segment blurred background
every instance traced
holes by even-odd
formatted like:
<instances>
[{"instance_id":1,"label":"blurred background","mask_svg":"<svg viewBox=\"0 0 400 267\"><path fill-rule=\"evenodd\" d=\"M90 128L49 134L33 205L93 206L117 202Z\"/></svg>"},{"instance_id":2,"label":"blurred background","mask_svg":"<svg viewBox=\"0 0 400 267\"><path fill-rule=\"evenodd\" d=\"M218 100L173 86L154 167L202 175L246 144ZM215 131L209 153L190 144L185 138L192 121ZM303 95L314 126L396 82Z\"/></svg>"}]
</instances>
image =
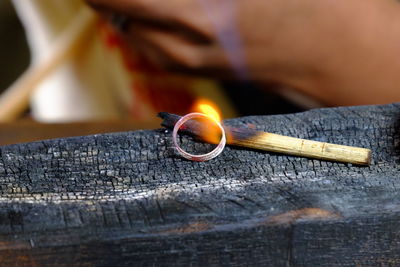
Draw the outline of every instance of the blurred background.
<instances>
[{"instance_id":1,"label":"blurred background","mask_svg":"<svg viewBox=\"0 0 400 267\"><path fill-rule=\"evenodd\" d=\"M25 36L24 30L18 18L14 8L10 0L0 1L0 34L1 38L0 49L0 58L3 65L0 74L0 91L2 91L12 84L13 81L16 80L29 65L30 59L28 45Z\"/></svg>"},{"instance_id":2,"label":"blurred background","mask_svg":"<svg viewBox=\"0 0 400 267\"><path fill-rule=\"evenodd\" d=\"M154 68L138 55L128 53L117 34L108 23L100 20L79 0L29 0L1 0L0 5L0 56L3 66L0 75L0 92L13 91L6 97L0 98L0 145L59 137L82 135L105 132L158 128L160 122L155 115L161 111L183 114L193 111L193 106L200 101L207 101L217 107L223 118L230 118L240 116L277 114L298 112L319 105L272 84L262 88L252 83L228 82L220 82L201 78L170 74Z\"/></svg>"}]
</instances>

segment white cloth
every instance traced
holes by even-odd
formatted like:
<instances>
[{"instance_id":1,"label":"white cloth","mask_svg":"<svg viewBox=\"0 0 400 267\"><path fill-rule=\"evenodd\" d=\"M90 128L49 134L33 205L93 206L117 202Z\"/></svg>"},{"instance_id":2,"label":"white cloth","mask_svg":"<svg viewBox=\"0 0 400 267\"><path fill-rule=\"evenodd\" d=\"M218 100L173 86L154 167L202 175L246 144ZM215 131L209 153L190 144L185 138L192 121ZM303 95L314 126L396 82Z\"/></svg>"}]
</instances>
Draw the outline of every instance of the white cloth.
<instances>
[{"instance_id":1,"label":"white cloth","mask_svg":"<svg viewBox=\"0 0 400 267\"><path fill-rule=\"evenodd\" d=\"M31 100L31 108L33 117L39 121L48 122L68 122L73 121L110 119L117 118L128 108L132 98L128 82L121 82L121 71L123 74L123 68L117 55L105 51L105 47L95 29L93 29L83 49L74 55L50 75L36 88ZM13 0L13 3L24 26L31 51L32 63L46 56L46 52L52 49L52 44L65 30L76 17L80 9L87 8L81 0ZM113 88L118 80L118 90ZM115 68L109 72L108 68Z\"/></svg>"}]
</instances>

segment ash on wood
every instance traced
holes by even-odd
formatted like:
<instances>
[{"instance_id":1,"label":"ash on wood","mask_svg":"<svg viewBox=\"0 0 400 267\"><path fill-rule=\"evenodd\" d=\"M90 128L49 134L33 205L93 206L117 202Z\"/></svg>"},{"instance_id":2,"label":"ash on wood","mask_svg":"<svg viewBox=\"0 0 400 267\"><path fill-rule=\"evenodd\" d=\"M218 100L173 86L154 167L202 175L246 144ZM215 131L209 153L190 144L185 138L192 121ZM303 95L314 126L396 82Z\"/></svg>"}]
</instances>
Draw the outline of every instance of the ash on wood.
<instances>
[{"instance_id":1,"label":"ash on wood","mask_svg":"<svg viewBox=\"0 0 400 267\"><path fill-rule=\"evenodd\" d=\"M0 262L4 265L66 266L75 265L213 265L325 266L362 265L400 265L400 213L399 130L400 104L393 105L322 109L291 115L239 118L225 122L228 126L243 127L250 123L259 126L260 130L326 142L372 148L374 154L371 166L364 167L227 147L222 155L212 161L204 162L187 161L176 155L172 148L171 134L160 130L117 133L47 141L0 147ZM197 145L182 136L182 142L188 141L188 145Z\"/></svg>"}]
</instances>

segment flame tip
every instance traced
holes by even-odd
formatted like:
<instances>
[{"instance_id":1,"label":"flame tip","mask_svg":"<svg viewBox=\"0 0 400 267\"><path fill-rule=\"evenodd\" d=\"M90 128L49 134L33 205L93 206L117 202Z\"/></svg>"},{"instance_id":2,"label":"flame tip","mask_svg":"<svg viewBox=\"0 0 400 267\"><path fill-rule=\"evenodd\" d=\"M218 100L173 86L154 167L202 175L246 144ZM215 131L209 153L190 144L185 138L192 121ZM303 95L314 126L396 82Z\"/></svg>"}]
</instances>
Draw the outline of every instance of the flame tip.
<instances>
[{"instance_id":1,"label":"flame tip","mask_svg":"<svg viewBox=\"0 0 400 267\"><path fill-rule=\"evenodd\" d=\"M221 122L221 113L217 106L211 101L207 99L200 99L196 101L194 105L194 111L200 112L207 115L215 121L217 122Z\"/></svg>"}]
</instances>

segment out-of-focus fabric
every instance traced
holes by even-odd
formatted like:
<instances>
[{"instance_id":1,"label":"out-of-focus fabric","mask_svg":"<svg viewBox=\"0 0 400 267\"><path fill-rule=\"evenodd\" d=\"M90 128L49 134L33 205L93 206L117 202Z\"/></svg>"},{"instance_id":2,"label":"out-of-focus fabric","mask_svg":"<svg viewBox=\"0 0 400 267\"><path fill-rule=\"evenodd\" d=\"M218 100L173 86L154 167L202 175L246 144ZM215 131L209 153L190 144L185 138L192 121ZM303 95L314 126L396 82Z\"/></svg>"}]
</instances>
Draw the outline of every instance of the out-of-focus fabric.
<instances>
[{"instance_id":1,"label":"out-of-focus fabric","mask_svg":"<svg viewBox=\"0 0 400 267\"><path fill-rule=\"evenodd\" d=\"M181 113L189 112L193 103L200 98L206 98L216 103L221 109L224 116L232 116L233 110L223 94L217 84L212 81L169 74L150 65L138 55L128 49L119 35L108 23L100 20L86 38L85 45L41 83L35 91L31 99L32 116L39 121L50 122L61 122L110 119L130 117L135 119L144 121L155 120L155 113L162 111ZM25 28L31 51L33 63L45 56L52 47L54 40L62 34L76 17L80 10L89 8L80 0L13 0L18 14Z\"/></svg>"}]
</instances>

